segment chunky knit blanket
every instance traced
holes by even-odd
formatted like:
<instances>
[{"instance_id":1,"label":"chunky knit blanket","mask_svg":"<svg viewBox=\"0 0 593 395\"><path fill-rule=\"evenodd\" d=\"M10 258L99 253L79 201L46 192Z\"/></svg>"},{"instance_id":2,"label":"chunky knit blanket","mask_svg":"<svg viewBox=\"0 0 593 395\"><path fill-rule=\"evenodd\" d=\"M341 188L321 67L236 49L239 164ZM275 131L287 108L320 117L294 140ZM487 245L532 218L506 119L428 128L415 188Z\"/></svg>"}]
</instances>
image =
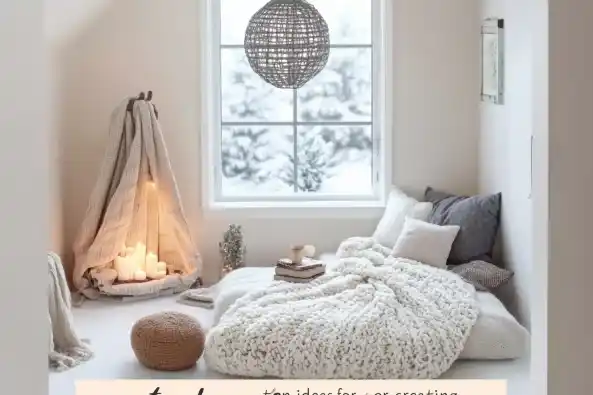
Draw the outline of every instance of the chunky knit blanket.
<instances>
[{"instance_id":1,"label":"chunky knit blanket","mask_svg":"<svg viewBox=\"0 0 593 395\"><path fill-rule=\"evenodd\" d=\"M460 354L479 313L474 288L455 274L414 261L390 257L390 250L366 238L352 238L344 241L338 251L339 260L330 267L325 275L309 283L301 284L274 282L267 288L249 293L236 301L208 333L204 356L209 367L219 372L232 375L252 377L274 377L292 379L435 379L448 370Z\"/></svg>"}]
</instances>

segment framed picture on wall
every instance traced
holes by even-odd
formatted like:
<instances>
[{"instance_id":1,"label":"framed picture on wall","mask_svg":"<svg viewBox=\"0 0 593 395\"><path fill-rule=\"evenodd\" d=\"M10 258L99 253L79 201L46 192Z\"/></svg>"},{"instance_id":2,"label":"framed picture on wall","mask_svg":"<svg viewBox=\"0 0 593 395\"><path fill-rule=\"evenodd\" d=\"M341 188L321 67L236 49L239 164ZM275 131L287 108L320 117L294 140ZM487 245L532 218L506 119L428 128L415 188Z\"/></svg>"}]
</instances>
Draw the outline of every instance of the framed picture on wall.
<instances>
[{"instance_id":1,"label":"framed picture on wall","mask_svg":"<svg viewBox=\"0 0 593 395\"><path fill-rule=\"evenodd\" d=\"M488 18L483 21L481 30L482 44L482 74L481 93L482 101L498 104L504 104L504 20L497 18Z\"/></svg>"}]
</instances>

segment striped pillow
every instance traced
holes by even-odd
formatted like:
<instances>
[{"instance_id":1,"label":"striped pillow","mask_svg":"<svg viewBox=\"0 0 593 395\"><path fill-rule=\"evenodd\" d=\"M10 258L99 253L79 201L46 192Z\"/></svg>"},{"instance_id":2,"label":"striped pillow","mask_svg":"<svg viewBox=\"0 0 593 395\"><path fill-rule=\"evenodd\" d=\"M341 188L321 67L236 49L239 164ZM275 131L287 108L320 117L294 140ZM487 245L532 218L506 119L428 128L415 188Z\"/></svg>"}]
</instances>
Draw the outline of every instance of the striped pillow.
<instances>
[{"instance_id":1,"label":"striped pillow","mask_svg":"<svg viewBox=\"0 0 593 395\"><path fill-rule=\"evenodd\" d=\"M457 274L467 282L473 285L479 291L492 292L509 281L513 277L514 272L499 267L491 263L479 260L469 262L459 265L448 265L449 270Z\"/></svg>"}]
</instances>

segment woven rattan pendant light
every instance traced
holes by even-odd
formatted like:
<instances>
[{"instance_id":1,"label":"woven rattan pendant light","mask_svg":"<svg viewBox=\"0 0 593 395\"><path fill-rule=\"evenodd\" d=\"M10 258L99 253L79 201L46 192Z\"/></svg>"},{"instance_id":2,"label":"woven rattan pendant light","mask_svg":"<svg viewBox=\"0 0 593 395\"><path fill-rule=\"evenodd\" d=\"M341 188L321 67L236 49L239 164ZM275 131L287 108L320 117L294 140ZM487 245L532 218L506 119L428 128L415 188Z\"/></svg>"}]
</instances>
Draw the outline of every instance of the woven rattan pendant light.
<instances>
[{"instance_id":1,"label":"woven rattan pendant light","mask_svg":"<svg viewBox=\"0 0 593 395\"><path fill-rule=\"evenodd\" d=\"M330 50L329 30L326 22L314 6L305 0L272 0L253 15L246 30L244 45L246 55L252 69L267 82L280 89L298 89L304 85L323 70L327 63Z\"/></svg>"}]
</instances>

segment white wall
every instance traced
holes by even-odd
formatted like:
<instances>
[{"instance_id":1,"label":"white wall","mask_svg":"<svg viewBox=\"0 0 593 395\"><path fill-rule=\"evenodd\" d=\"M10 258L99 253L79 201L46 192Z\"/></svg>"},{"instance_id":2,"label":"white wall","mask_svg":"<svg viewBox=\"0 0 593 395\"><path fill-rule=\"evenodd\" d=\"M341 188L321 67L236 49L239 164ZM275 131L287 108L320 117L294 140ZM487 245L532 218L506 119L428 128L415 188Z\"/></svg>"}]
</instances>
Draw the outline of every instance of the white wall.
<instances>
[{"instance_id":1,"label":"white wall","mask_svg":"<svg viewBox=\"0 0 593 395\"><path fill-rule=\"evenodd\" d=\"M34 352L43 353L48 348L47 289L43 285L48 283L47 260L46 250L49 244L47 223L48 197L47 147L48 139L44 126L46 114L43 107L46 100L42 74L43 62L41 44L42 7L39 1L0 1L0 129L2 136L0 147L0 255L3 260L0 314L2 321L2 334L0 338L2 387L9 392L20 391L31 394L48 394L47 373L48 367L46 356L33 357ZM30 347L30 352L24 352L23 347ZM27 341L15 341L20 338Z\"/></svg>"},{"instance_id":2,"label":"white wall","mask_svg":"<svg viewBox=\"0 0 593 395\"><path fill-rule=\"evenodd\" d=\"M533 110L533 128L534 134L533 157L533 188L532 253L534 265L531 278L531 342L531 365L532 395L546 394L547 381L548 307L548 281L549 217L549 119L548 97L549 81L548 4L548 0L535 0L533 14Z\"/></svg>"},{"instance_id":3,"label":"white wall","mask_svg":"<svg viewBox=\"0 0 593 395\"><path fill-rule=\"evenodd\" d=\"M481 103L480 174L480 192L487 193L502 192L502 218L499 249L501 261L515 273L512 292L508 293L506 302L510 309L528 326L530 322L530 297L532 265L531 240L532 203L530 198L531 190L531 154L533 82L531 78L532 74L532 27L531 17L533 9L531 0L527 0L519 2L511 0L483 0L482 5L482 18L497 17L505 19L505 105L497 105L486 103Z\"/></svg>"},{"instance_id":4,"label":"white wall","mask_svg":"<svg viewBox=\"0 0 593 395\"><path fill-rule=\"evenodd\" d=\"M507 86L507 93L518 96L532 94L531 105L526 105L527 101L508 101L513 106L487 110L482 119L489 116L497 126L489 125L483 129L482 152L489 147L483 145L486 139L504 142L496 148L500 160L518 165L505 171L494 166L489 168L501 185L506 185L495 176L512 178L512 184L527 183L524 162L514 147L504 147L512 129L512 137L523 147L526 131L514 129L516 122L532 126L534 138L533 165L533 196L531 208L523 198L514 201L514 211L532 211L531 226L524 234L531 234L533 265L528 278L524 278L524 288L530 288L532 345L531 370L533 395L584 393L589 390L591 370L590 357L593 351L590 329L593 325L593 311L590 304L593 299L591 253L593 212L590 208L591 184L588 179L593 173L593 134L590 129L593 124L593 80L589 77L593 64L593 48L588 44L593 35L593 3L575 0L552 1L530 0L520 6L509 2L498 3L507 19L507 45L511 46L506 56L511 75L522 69L524 80ZM522 56L514 57L512 48L528 34L525 30L532 32L530 40L531 66L521 63ZM521 32L518 37L511 32L513 19ZM521 243L527 242L516 232L512 242ZM502 133L505 137L495 140L497 133ZM496 7L496 2L485 5Z\"/></svg>"},{"instance_id":5,"label":"white wall","mask_svg":"<svg viewBox=\"0 0 593 395\"><path fill-rule=\"evenodd\" d=\"M287 218L235 218L231 216L203 217L201 210L200 178L199 49L199 5L197 0L178 0L171 2L152 0L46 0L47 36L51 43L52 75L54 90L52 102L55 117L52 127L59 142L60 175L65 259L69 262L71 245L84 212L103 154L111 111L122 97L153 89L185 208L204 257L206 269L216 272L218 263L217 243L229 222L238 222L244 225L249 265L270 265L281 255L289 244L300 241L316 243L319 250L332 251L342 239L349 236L370 234L381 212L372 217L355 219ZM394 181L407 190L419 193L429 184L458 193L473 193L477 191L478 169L478 134L479 122L477 97L479 80L478 66L479 40L478 6L473 0L450 0L443 2L428 0L399 0L394 3L395 106L394 163Z\"/></svg>"},{"instance_id":6,"label":"white wall","mask_svg":"<svg viewBox=\"0 0 593 395\"><path fill-rule=\"evenodd\" d=\"M55 41L55 37L50 33L56 29L44 20L43 29L43 41L44 47L43 56L45 61L44 66L44 76L46 79L47 110L46 125L46 130L51 137L48 149L49 153L48 174L50 218L50 233L49 248L53 251L59 254L63 254L63 226L64 222L61 198L62 193L61 186L61 173L60 162L61 152L58 138L59 134L58 116L59 114L59 101L57 84L58 80L54 77L58 71L54 69L55 63L52 58L55 54L52 46Z\"/></svg>"}]
</instances>

